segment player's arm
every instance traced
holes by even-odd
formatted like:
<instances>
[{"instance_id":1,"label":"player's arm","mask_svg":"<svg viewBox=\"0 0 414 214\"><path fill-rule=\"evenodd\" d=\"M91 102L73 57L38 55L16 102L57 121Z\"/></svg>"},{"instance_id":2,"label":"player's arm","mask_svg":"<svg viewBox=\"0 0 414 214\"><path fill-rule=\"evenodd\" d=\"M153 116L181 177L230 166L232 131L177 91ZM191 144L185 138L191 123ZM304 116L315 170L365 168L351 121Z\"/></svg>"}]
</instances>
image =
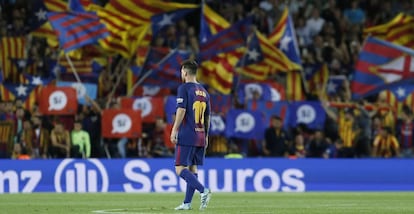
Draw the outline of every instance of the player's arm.
<instances>
[{"instance_id":1,"label":"player's arm","mask_svg":"<svg viewBox=\"0 0 414 214\"><path fill-rule=\"evenodd\" d=\"M170 138L172 143L176 144L177 143L177 139L178 129L180 126L184 118L186 110L185 108L178 107L176 111L175 121L174 122Z\"/></svg>"}]
</instances>

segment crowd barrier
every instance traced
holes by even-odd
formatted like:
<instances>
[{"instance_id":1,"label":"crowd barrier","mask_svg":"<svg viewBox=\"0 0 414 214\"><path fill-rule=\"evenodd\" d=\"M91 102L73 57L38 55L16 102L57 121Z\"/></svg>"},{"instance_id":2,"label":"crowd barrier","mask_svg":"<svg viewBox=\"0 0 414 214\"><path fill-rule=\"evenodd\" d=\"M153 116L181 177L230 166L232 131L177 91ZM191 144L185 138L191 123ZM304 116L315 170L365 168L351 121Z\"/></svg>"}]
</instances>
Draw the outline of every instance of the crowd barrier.
<instances>
[{"instance_id":1,"label":"crowd barrier","mask_svg":"<svg viewBox=\"0 0 414 214\"><path fill-rule=\"evenodd\" d=\"M318 159L298 159L294 160L286 159L259 158L253 159L229 159L207 158L205 166L200 168L198 177L201 182L208 185L215 192L295 192L318 191L414 191L414 160L406 159L334 159L330 160ZM185 183L175 175L173 159L80 159L64 159L60 160L0 160L0 193L62 192L177 192L185 190Z\"/></svg>"}]
</instances>

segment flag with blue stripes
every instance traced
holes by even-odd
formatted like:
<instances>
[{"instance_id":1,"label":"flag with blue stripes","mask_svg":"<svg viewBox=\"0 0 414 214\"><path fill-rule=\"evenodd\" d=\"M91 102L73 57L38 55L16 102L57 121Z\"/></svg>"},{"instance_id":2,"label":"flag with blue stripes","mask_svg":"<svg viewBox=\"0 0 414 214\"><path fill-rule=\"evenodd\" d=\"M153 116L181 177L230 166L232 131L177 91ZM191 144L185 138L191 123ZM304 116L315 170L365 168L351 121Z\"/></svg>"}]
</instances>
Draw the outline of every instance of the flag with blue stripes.
<instances>
[{"instance_id":1,"label":"flag with blue stripes","mask_svg":"<svg viewBox=\"0 0 414 214\"><path fill-rule=\"evenodd\" d=\"M99 21L99 17L96 15L91 13L71 12L50 12L46 14L52 26L57 32L59 40L60 46L66 52L77 49L83 46L90 44L95 44L98 40L109 36L109 32L107 28Z\"/></svg>"},{"instance_id":2,"label":"flag with blue stripes","mask_svg":"<svg viewBox=\"0 0 414 214\"><path fill-rule=\"evenodd\" d=\"M181 76L180 67L181 69L181 63L185 60L189 59L191 54L189 51L174 50L158 63L158 65L156 68L152 69L152 73L144 80L143 85L153 85L157 86L161 85L167 88L176 88L182 83Z\"/></svg>"}]
</instances>

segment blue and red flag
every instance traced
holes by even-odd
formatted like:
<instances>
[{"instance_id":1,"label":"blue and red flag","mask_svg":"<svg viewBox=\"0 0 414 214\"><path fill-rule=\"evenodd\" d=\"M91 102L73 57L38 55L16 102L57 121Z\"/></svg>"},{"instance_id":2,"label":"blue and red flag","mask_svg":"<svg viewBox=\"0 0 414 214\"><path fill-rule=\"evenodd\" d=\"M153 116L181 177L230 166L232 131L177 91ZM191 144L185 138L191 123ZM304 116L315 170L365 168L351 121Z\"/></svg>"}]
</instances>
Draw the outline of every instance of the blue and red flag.
<instances>
[{"instance_id":1,"label":"blue and red flag","mask_svg":"<svg viewBox=\"0 0 414 214\"><path fill-rule=\"evenodd\" d=\"M159 64L170 52L169 48L159 47L152 47L150 48L145 61L141 69L142 69L140 73L141 77L139 78L142 78L147 73L152 70L158 68Z\"/></svg>"},{"instance_id":2,"label":"blue and red flag","mask_svg":"<svg viewBox=\"0 0 414 214\"><path fill-rule=\"evenodd\" d=\"M99 17L92 13L70 12L50 12L46 14L52 26L57 32L61 48L63 48L65 52L80 48L85 45L97 43L98 40L109 36L109 32L107 28L99 21Z\"/></svg>"},{"instance_id":3,"label":"blue and red flag","mask_svg":"<svg viewBox=\"0 0 414 214\"><path fill-rule=\"evenodd\" d=\"M381 90L389 88L392 84L404 81L414 79L414 63L412 62L414 55L414 50L388 42L378 39L372 37L368 37L365 42L363 47L360 53L351 84L351 89L353 93L353 98L357 99L380 91Z\"/></svg>"},{"instance_id":4,"label":"blue and red flag","mask_svg":"<svg viewBox=\"0 0 414 214\"><path fill-rule=\"evenodd\" d=\"M205 42L200 45L200 61L208 60L216 56L221 53L228 53L234 51L239 48L246 46L246 42L247 38L251 31L252 17L248 17L244 19L235 23L228 28L225 29L212 36L212 37Z\"/></svg>"},{"instance_id":5,"label":"blue and red flag","mask_svg":"<svg viewBox=\"0 0 414 214\"><path fill-rule=\"evenodd\" d=\"M98 3L97 0L69 0L68 3L69 8L71 11L78 12L87 12L87 9L90 4L96 4Z\"/></svg>"},{"instance_id":6,"label":"blue and red flag","mask_svg":"<svg viewBox=\"0 0 414 214\"><path fill-rule=\"evenodd\" d=\"M152 69L152 73L144 80L143 85L153 85L157 86L161 85L168 88L176 88L182 83L181 76L180 68L183 61L189 59L191 54L190 52L186 51L175 50L166 56L161 61L156 68Z\"/></svg>"}]
</instances>

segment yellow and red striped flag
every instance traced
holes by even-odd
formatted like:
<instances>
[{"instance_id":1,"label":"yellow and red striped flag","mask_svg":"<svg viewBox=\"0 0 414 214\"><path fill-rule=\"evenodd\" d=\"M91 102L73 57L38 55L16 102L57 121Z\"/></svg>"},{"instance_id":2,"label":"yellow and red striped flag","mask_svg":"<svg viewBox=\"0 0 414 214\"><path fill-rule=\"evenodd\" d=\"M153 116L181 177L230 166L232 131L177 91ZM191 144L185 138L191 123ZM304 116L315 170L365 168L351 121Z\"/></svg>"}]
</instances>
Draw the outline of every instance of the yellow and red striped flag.
<instances>
[{"instance_id":1,"label":"yellow and red striped flag","mask_svg":"<svg viewBox=\"0 0 414 214\"><path fill-rule=\"evenodd\" d=\"M414 23L414 17L403 13L400 13L393 19L387 23L379 25L364 29L364 36L372 36L394 43L411 48L414 48L414 28L412 27Z\"/></svg>"},{"instance_id":2,"label":"yellow and red striped flag","mask_svg":"<svg viewBox=\"0 0 414 214\"><path fill-rule=\"evenodd\" d=\"M15 66L11 59L16 58L26 58L26 54L25 50L26 40L24 37L2 37L0 43L0 51L1 69L3 73L3 77L5 81L6 80L16 83L22 81L21 76L19 73L17 66Z\"/></svg>"},{"instance_id":3,"label":"yellow and red striped flag","mask_svg":"<svg viewBox=\"0 0 414 214\"><path fill-rule=\"evenodd\" d=\"M221 93L226 94L230 94L233 84L234 72L234 68L237 63L244 53L245 48L239 48L235 50L225 53L221 53L217 55L210 59L203 61L200 66L200 71L197 78L204 83L210 86L215 89ZM202 8L200 28L200 36L199 40L203 43L208 41L211 37L224 30L230 27L230 23L213 10L207 5L203 3Z\"/></svg>"},{"instance_id":4,"label":"yellow and red striped flag","mask_svg":"<svg viewBox=\"0 0 414 214\"><path fill-rule=\"evenodd\" d=\"M305 97L303 92L302 81L302 77L300 71L296 70L294 71L287 72L286 81L286 95L288 100L291 101L299 101L304 100Z\"/></svg>"},{"instance_id":5,"label":"yellow and red striped flag","mask_svg":"<svg viewBox=\"0 0 414 214\"><path fill-rule=\"evenodd\" d=\"M150 44L152 37L152 33L150 29L151 19L153 15L167 12L179 9L191 8L195 8L198 6L194 4L186 4L167 2L156 0L124 1L111 0L104 8L93 7L102 21L110 31L112 35L100 41L100 45L109 51L119 53L123 56L129 58L135 55L140 47L146 47Z\"/></svg>"},{"instance_id":6,"label":"yellow and red striped flag","mask_svg":"<svg viewBox=\"0 0 414 214\"><path fill-rule=\"evenodd\" d=\"M380 101L384 102L382 103L387 103L388 107L389 107L395 112L397 112L399 108L399 104L398 100L396 96L393 92L394 91L388 90L384 90L380 92L379 97Z\"/></svg>"}]
</instances>

